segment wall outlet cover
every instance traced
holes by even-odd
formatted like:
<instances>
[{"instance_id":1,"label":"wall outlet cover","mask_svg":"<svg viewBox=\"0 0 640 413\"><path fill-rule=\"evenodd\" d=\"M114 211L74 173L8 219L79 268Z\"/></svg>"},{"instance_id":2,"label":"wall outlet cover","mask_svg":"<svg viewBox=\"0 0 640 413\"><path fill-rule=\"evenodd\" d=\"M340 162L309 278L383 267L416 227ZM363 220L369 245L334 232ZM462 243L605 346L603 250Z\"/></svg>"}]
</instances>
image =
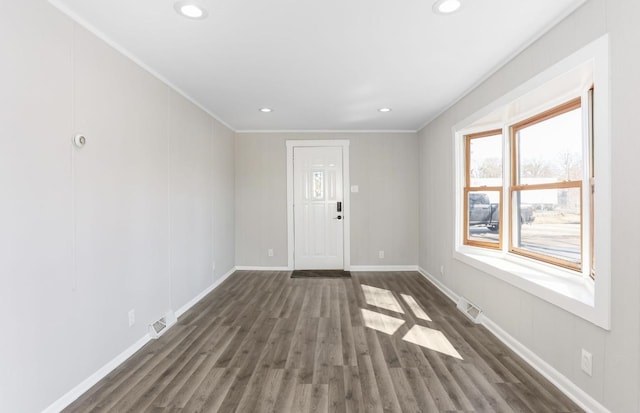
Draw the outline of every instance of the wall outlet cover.
<instances>
[{"instance_id":1,"label":"wall outlet cover","mask_svg":"<svg viewBox=\"0 0 640 413\"><path fill-rule=\"evenodd\" d=\"M581 356L581 368L587 375L592 376L592 354L584 349L582 349Z\"/></svg>"}]
</instances>

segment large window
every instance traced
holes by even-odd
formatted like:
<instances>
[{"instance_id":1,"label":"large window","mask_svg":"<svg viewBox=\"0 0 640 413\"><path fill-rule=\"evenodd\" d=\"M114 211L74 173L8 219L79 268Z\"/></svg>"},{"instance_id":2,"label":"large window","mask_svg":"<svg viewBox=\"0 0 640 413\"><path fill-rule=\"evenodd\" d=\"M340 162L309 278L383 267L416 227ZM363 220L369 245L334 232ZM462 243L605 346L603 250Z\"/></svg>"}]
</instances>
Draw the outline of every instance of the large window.
<instances>
[{"instance_id":1,"label":"large window","mask_svg":"<svg viewBox=\"0 0 640 413\"><path fill-rule=\"evenodd\" d=\"M592 192L591 179L584 177L592 177L592 147L590 127L591 100L589 92L584 98L577 97L557 106L542 111L511 125L507 124L501 129L465 135L464 245L501 250L580 272L584 264L591 265L590 255L592 231L585 231L585 222L594 210L591 201L586 206L582 194Z\"/></svg>"},{"instance_id":2,"label":"large window","mask_svg":"<svg viewBox=\"0 0 640 413\"><path fill-rule=\"evenodd\" d=\"M611 146L609 116L608 36L604 36L550 67L454 126L455 145L456 185L455 222L456 228L454 258L482 273L499 279L605 328L610 327L611 278Z\"/></svg>"}]
</instances>

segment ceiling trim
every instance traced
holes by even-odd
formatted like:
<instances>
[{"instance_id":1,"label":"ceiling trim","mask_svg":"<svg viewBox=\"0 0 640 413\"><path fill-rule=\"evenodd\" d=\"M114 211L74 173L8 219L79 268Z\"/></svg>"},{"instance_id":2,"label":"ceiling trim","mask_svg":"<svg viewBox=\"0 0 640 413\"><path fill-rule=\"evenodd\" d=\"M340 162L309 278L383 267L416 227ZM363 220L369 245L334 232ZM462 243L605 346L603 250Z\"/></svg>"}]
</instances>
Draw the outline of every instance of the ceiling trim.
<instances>
[{"instance_id":1,"label":"ceiling trim","mask_svg":"<svg viewBox=\"0 0 640 413\"><path fill-rule=\"evenodd\" d=\"M312 130L314 129L306 130L305 129L299 130L291 129L293 130L281 130L265 129L263 130L240 130L234 131L238 134L261 133L344 133L346 134L351 133L355 134L362 133L412 133L414 134L418 132L417 130L386 130L382 129L374 130Z\"/></svg>"},{"instance_id":2,"label":"ceiling trim","mask_svg":"<svg viewBox=\"0 0 640 413\"><path fill-rule=\"evenodd\" d=\"M103 41L130 60L169 87L210 116L233 132L237 132L232 126L210 111L171 82L141 61L132 53L118 43L113 40L84 19L57 0L48 0L49 3L76 23Z\"/></svg>"},{"instance_id":3,"label":"ceiling trim","mask_svg":"<svg viewBox=\"0 0 640 413\"><path fill-rule=\"evenodd\" d=\"M417 129L418 133L420 131L451 108L490 78L529 47L562 21L583 6L589 0L582 0L577 6L569 7L565 10L556 18L552 20L548 23L540 30L513 52L500 62L457 97L453 100L441 110L432 116Z\"/></svg>"}]
</instances>

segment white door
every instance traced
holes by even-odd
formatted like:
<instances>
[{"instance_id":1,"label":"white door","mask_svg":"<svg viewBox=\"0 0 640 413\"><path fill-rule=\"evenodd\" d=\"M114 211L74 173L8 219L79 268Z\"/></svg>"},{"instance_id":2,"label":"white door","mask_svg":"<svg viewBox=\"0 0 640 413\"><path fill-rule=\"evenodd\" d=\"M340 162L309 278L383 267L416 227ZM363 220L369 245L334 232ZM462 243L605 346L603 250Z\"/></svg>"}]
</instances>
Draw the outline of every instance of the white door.
<instances>
[{"instance_id":1,"label":"white door","mask_svg":"<svg viewBox=\"0 0 640 413\"><path fill-rule=\"evenodd\" d=\"M294 175L294 261L295 269L343 269L343 231L344 227L343 182L343 147L295 147L293 155Z\"/></svg>"}]
</instances>

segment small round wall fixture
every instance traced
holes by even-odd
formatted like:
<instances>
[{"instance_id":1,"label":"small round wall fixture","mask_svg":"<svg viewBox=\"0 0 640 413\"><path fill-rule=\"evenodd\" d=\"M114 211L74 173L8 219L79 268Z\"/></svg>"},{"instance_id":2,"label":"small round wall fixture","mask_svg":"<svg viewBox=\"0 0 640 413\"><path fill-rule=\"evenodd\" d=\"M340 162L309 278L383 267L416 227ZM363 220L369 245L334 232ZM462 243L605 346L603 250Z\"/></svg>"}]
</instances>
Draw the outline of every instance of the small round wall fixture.
<instances>
[{"instance_id":1,"label":"small round wall fixture","mask_svg":"<svg viewBox=\"0 0 640 413\"><path fill-rule=\"evenodd\" d=\"M378 111L382 113L387 113L392 111L392 109L387 107L382 107L384 108L379 108Z\"/></svg>"},{"instance_id":2,"label":"small round wall fixture","mask_svg":"<svg viewBox=\"0 0 640 413\"><path fill-rule=\"evenodd\" d=\"M259 111L263 113L269 113L273 112L273 109L266 107L262 107L264 108L260 108Z\"/></svg>"},{"instance_id":3,"label":"small round wall fixture","mask_svg":"<svg viewBox=\"0 0 640 413\"><path fill-rule=\"evenodd\" d=\"M73 139L73 141L76 147L81 148L86 144L86 138L84 135L80 134L76 134Z\"/></svg>"},{"instance_id":4,"label":"small round wall fixture","mask_svg":"<svg viewBox=\"0 0 640 413\"><path fill-rule=\"evenodd\" d=\"M184 17L191 19L203 19L207 17L207 12L202 6L197 3L193 1L185 0L187 1L179 1L174 4L174 8L178 13Z\"/></svg>"},{"instance_id":5,"label":"small round wall fixture","mask_svg":"<svg viewBox=\"0 0 640 413\"><path fill-rule=\"evenodd\" d=\"M459 10L461 6L461 0L438 0L433 5L432 9L434 13L444 15L451 14Z\"/></svg>"}]
</instances>

